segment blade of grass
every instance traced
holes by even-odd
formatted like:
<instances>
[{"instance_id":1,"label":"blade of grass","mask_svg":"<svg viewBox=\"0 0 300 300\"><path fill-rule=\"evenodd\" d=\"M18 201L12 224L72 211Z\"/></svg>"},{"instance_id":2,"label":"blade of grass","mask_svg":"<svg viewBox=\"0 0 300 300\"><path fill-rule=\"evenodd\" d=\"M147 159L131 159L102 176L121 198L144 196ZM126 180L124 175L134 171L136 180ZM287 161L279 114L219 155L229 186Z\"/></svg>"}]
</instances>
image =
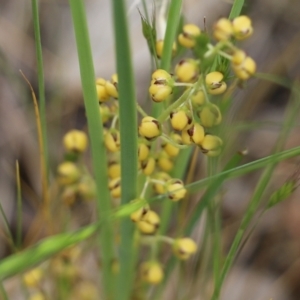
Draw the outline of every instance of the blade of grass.
<instances>
[{"instance_id":1,"label":"blade of grass","mask_svg":"<svg viewBox=\"0 0 300 300\"><path fill-rule=\"evenodd\" d=\"M220 298L219 297L223 283L231 267L238 252L245 233L249 225L259 206L260 202L269 183L275 168L278 162L272 161L266 168L260 178L246 211L228 254L224 263L218 282L217 282L212 296L212 300L216 300ZM292 129L299 112L300 108L299 96L300 96L298 89L293 89L292 97L286 110L284 124L276 143L274 148L274 152L279 152L284 145L289 133Z\"/></svg>"},{"instance_id":2,"label":"blade of grass","mask_svg":"<svg viewBox=\"0 0 300 300\"><path fill-rule=\"evenodd\" d=\"M229 19L232 20L234 18L239 16L243 7L245 1L243 0L235 0L232 7L231 11L229 15Z\"/></svg>"},{"instance_id":3,"label":"blade of grass","mask_svg":"<svg viewBox=\"0 0 300 300\"><path fill-rule=\"evenodd\" d=\"M17 224L16 243L16 247L19 248L20 248L22 240L22 205L21 188L20 175L19 168L19 164L17 160L16 163L16 174L17 192Z\"/></svg>"},{"instance_id":4,"label":"blade of grass","mask_svg":"<svg viewBox=\"0 0 300 300\"><path fill-rule=\"evenodd\" d=\"M49 237L40 241L40 242L33 246L28 248L21 252L10 256L0 261L0 281L20 273L35 265L39 264L55 254L63 250L68 247L73 245L90 237L100 229L100 223L96 223L71 233L64 233ZM101 228L102 228L103 223L102 221Z\"/></svg>"},{"instance_id":5,"label":"blade of grass","mask_svg":"<svg viewBox=\"0 0 300 300\"><path fill-rule=\"evenodd\" d=\"M114 31L116 50L116 59L118 78L119 104L120 131L121 149L121 203L126 204L137 197L137 160L138 151L137 146L137 124L136 97L129 38L127 19L124 0L112 0L113 13ZM120 270L117 280L116 299L124 300L129 299L131 295L134 276L135 249L133 248L134 224L128 219L121 220L120 228L121 242L120 240L119 254Z\"/></svg>"},{"instance_id":6,"label":"blade of grass","mask_svg":"<svg viewBox=\"0 0 300 300\"><path fill-rule=\"evenodd\" d=\"M35 40L36 56L37 60L38 76L38 81L39 107L41 124L42 138L44 153L44 157L43 157L46 170L45 170L48 181L48 167L49 169L48 160L47 132L46 106L45 95L44 76L43 61L40 30L39 17L38 0L32 0L32 10L34 30Z\"/></svg>"},{"instance_id":7,"label":"blade of grass","mask_svg":"<svg viewBox=\"0 0 300 300\"><path fill-rule=\"evenodd\" d=\"M180 20L181 9L182 5L182 0L172 0L169 7L166 30L164 38L164 43L162 55L161 59L160 68L169 71L171 66L172 54L172 49L175 38ZM152 116L156 119L162 112L164 107L163 103L153 103Z\"/></svg>"},{"instance_id":8,"label":"blade of grass","mask_svg":"<svg viewBox=\"0 0 300 300\"><path fill-rule=\"evenodd\" d=\"M85 8L82 0L69 0L76 40L79 63L84 100L91 143L92 162L97 188L97 211L98 219L103 219L108 215L110 215L111 207L110 194L108 188L107 164L106 151L103 140L103 131L96 90L94 69L90 42L86 17ZM103 282L103 287L108 300L113 293L114 279L111 269L111 264L114 258L113 249L113 234L112 225L109 221L102 225L102 229L98 236L100 244L103 270L102 274Z\"/></svg>"}]
</instances>

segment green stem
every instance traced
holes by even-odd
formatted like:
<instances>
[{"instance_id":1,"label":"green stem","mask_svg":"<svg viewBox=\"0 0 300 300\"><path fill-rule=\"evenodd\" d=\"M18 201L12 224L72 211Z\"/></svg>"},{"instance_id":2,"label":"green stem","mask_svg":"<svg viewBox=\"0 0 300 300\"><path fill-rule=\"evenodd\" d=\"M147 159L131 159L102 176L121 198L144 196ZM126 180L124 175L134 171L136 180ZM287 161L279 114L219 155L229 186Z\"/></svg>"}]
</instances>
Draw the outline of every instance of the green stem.
<instances>
[{"instance_id":1,"label":"green stem","mask_svg":"<svg viewBox=\"0 0 300 300\"><path fill-rule=\"evenodd\" d=\"M43 61L41 41L40 26L39 21L39 17L38 0L32 0L32 10L34 30L37 62L38 75L39 97L39 109L41 121L42 137L43 146L44 152L44 163L46 168L45 172L47 177L48 177L49 164L48 159L47 132L46 112L45 95L44 76Z\"/></svg>"},{"instance_id":2,"label":"green stem","mask_svg":"<svg viewBox=\"0 0 300 300\"><path fill-rule=\"evenodd\" d=\"M103 140L103 131L101 117L99 113L99 107L96 90L95 77L91 48L88 31L85 8L82 0L69 0L72 16L76 40L80 69L81 79L89 132L91 143L93 170L94 168L95 178L97 189L97 213L99 219L106 220L111 213L111 207L110 194L108 188L107 161L106 152ZM111 271L111 264L114 258L113 249L113 232L111 222L104 222L102 230L98 232L98 236L101 250L102 260L102 269L103 287L106 294L106 299L111 299L113 294L114 284L113 275Z\"/></svg>"}]
</instances>

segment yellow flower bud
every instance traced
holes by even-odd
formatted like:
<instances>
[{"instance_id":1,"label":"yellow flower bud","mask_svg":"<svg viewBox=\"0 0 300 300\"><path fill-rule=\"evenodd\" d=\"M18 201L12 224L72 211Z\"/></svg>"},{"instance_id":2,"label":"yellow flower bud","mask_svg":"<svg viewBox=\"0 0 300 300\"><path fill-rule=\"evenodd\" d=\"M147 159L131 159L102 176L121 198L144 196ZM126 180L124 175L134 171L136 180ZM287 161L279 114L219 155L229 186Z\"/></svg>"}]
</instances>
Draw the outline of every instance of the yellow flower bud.
<instances>
[{"instance_id":1,"label":"yellow flower bud","mask_svg":"<svg viewBox=\"0 0 300 300\"><path fill-rule=\"evenodd\" d=\"M194 123L187 131L187 132L189 135L192 142L196 144L200 144L203 140L205 135L205 132L203 126L202 126L198 123Z\"/></svg>"},{"instance_id":2,"label":"yellow flower bud","mask_svg":"<svg viewBox=\"0 0 300 300\"><path fill-rule=\"evenodd\" d=\"M106 80L102 78L98 78L96 81L96 87L98 99L100 103L107 101L110 97L110 96L107 91L105 86L106 84Z\"/></svg>"},{"instance_id":3,"label":"yellow flower bud","mask_svg":"<svg viewBox=\"0 0 300 300\"><path fill-rule=\"evenodd\" d=\"M43 293L39 292L35 292L35 293L29 296L30 297L26 299L30 300L46 300L46 298Z\"/></svg>"},{"instance_id":4,"label":"yellow flower bud","mask_svg":"<svg viewBox=\"0 0 300 300\"><path fill-rule=\"evenodd\" d=\"M194 142L191 139L190 135L189 134L188 129L186 129L182 131L181 135L182 139L182 143L185 145L190 145Z\"/></svg>"},{"instance_id":5,"label":"yellow flower bud","mask_svg":"<svg viewBox=\"0 0 300 300\"><path fill-rule=\"evenodd\" d=\"M149 205L148 204L144 204L146 203L145 199L137 199L130 202L135 203L133 202L137 203L138 202L143 203L144 206L140 208L132 213L131 212L130 218L133 222L137 222L141 220L150 209Z\"/></svg>"},{"instance_id":6,"label":"yellow flower bud","mask_svg":"<svg viewBox=\"0 0 300 300\"><path fill-rule=\"evenodd\" d=\"M214 38L219 41L224 41L230 39L233 33L233 27L231 21L225 18L222 18L216 22L214 26L213 31Z\"/></svg>"},{"instance_id":7,"label":"yellow flower bud","mask_svg":"<svg viewBox=\"0 0 300 300\"><path fill-rule=\"evenodd\" d=\"M202 152L208 156L212 157L217 156L221 153L223 142L218 136L211 135L207 134L201 143L200 148Z\"/></svg>"},{"instance_id":8,"label":"yellow flower bud","mask_svg":"<svg viewBox=\"0 0 300 300\"><path fill-rule=\"evenodd\" d=\"M108 176L112 179L116 178L121 176L121 167L120 163L116 162L111 162L108 167Z\"/></svg>"},{"instance_id":9,"label":"yellow flower bud","mask_svg":"<svg viewBox=\"0 0 300 300\"><path fill-rule=\"evenodd\" d=\"M207 89L209 94L216 95L221 94L226 91L227 86L225 82L223 81L222 81L224 77L222 73L215 71L206 75L205 81L206 83Z\"/></svg>"},{"instance_id":10,"label":"yellow flower bud","mask_svg":"<svg viewBox=\"0 0 300 300\"><path fill-rule=\"evenodd\" d=\"M159 194L163 194L167 192L166 187L166 182L171 179L171 177L168 173L164 172L158 172L152 177L157 181L153 183L153 187L156 193ZM161 182L156 182L159 181Z\"/></svg>"},{"instance_id":11,"label":"yellow flower bud","mask_svg":"<svg viewBox=\"0 0 300 300\"><path fill-rule=\"evenodd\" d=\"M137 221L136 225L140 232L144 234L154 234L157 230L159 227L160 223L160 219L156 212L152 211L153 210L149 210Z\"/></svg>"},{"instance_id":12,"label":"yellow flower bud","mask_svg":"<svg viewBox=\"0 0 300 300\"><path fill-rule=\"evenodd\" d=\"M120 150L120 133L116 130L111 130L106 133L104 137L104 142L107 149L112 152L116 152Z\"/></svg>"},{"instance_id":13,"label":"yellow flower bud","mask_svg":"<svg viewBox=\"0 0 300 300\"><path fill-rule=\"evenodd\" d=\"M173 251L175 255L179 258L183 260L186 260L193 254L197 251L197 246L195 242L192 239L188 238L181 238L175 240L173 246Z\"/></svg>"},{"instance_id":14,"label":"yellow flower bud","mask_svg":"<svg viewBox=\"0 0 300 300\"><path fill-rule=\"evenodd\" d=\"M176 130L180 131L187 127L192 121L192 119L189 113L182 109L178 109L180 110L172 112L170 114L170 120L172 128Z\"/></svg>"},{"instance_id":15,"label":"yellow flower bud","mask_svg":"<svg viewBox=\"0 0 300 300\"><path fill-rule=\"evenodd\" d=\"M205 104L206 100L205 102L205 96L202 90L200 90L196 91L196 92L192 94L191 98L193 106L198 107L196 106L200 106L204 104Z\"/></svg>"},{"instance_id":16,"label":"yellow flower bud","mask_svg":"<svg viewBox=\"0 0 300 300\"><path fill-rule=\"evenodd\" d=\"M60 164L57 169L57 173L58 177L57 179L59 184L64 185L69 185L78 181L80 177L81 174L78 168L74 163L70 162L67 161Z\"/></svg>"},{"instance_id":17,"label":"yellow flower bud","mask_svg":"<svg viewBox=\"0 0 300 300\"><path fill-rule=\"evenodd\" d=\"M139 133L140 135L148 140L152 140L161 135L161 126L159 122L154 118L148 116L143 118L139 127Z\"/></svg>"},{"instance_id":18,"label":"yellow flower bud","mask_svg":"<svg viewBox=\"0 0 300 300\"><path fill-rule=\"evenodd\" d=\"M169 199L170 199L175 202L180 200L184 198L186 194L187 190L184 187L184 186L183 182L179 179L172 179L168 181L166 187L168 194Z\"/></svg>"},{"instance_id":19,"label":"yellow flower bud","mask_svg":"<svg viewBox=\"0 0 300 300\"><path fill-rule=\"evenodd\" d=\"M121 194L121 178L119 177L117 178L111 179L109 182L108 186L112 197L115 198L120 198Z\"/></svg>"},{"instance_id":20,"label":"yellow flower bud","mask_svg":"<svg viewBox=\"0 0 300 300\"><path fill-rule=\"evenodd\" d=\"M39 267L38 267L26 272L23 276L23 282L26 287L30 287L30 288L34 287L38 287L41 283L44 274L43 270Z\"/></svg>"},{"instance_id":21,"label":"yellow flower bud","mask_svg":"<svg viewBox=\"0 0 300 300\"><path fill-rule=\"evenodd\" d=\"M142 280L150 284L157 284L161 282L164 276L162 268L160 264L154 261L148 261L150 262L146 262L142 263L141 268L141 272Z\"/></svg>"},{"instance_id":22,"label":"yellow flower bud","mask_svg":"<svg viewBox=\"0 0 300 300\"><path fill-rule=\"evenodd\" d=\"M84 200L88 200L95 199L96 195L96 185L93 179L89 176L83 176L83 177L79 183L77 189L79 196Z\"/></svg>"},{"instance_id":23,"label":"yellow flower bud","mask_svg":"<svg viewBox=\"0 0 300 300\"><path fill-rule=\"evenodd\" d=\"M168 155L172 157L176 157L179 153L180 149L174 145L170 143L166 143L162 145L164 150ZM182 140L181 136L175 133L172 133L170 136L171 140L172 140L176 143L180 145L182 145Z\"/></svg>"},{"instance_id":24,"label":"yellow flower bud","mask_svg":"<svg viewBox=\"0 0 300 300\"><path fill-rule=\"evenodd\" d=\"M88 145L88 139L86 133L82 131L78 130L72 130L65 134L65 135L63 139L63 143L65 148L68 152L83 153L86 149Z\"/></svg>"},{"instance_id":25,"label":"yellow flower bud","mask_svg":"<svg viewBox=\"0 0 300 300\"><path fill-rule=\"evenodd\" d=\"M99 105L99 111L101 116L102 124L104 124L110 120L112 115L108 106L104 104L100 104L102 105Z\"/></svg>"},{"instance_id":26,"label":"yellow flower bud","mask_svg":"<svg viewBox=\"0 0 300 300\"><path fill-rule=\"evenodd\" d=\"M154 172L156 164L155 159L152 157L150 157L145 160L140 162L140 165L143 173L147 176L151 175Z\"/></svg>"},{"instance_id":27,"label":"yellow flower bud","mask_svg":"<svg viewBox=\"0 0 300 300\"><path fill-rule=\"evenodd\" d=\"M212 127L219 124L222 120L222 116L219 107L214 104L209 103L202 107L199 113L199 117L201 120L201 124L205 127Z\"/></svg>"},{"instance_id":28,"label":"yellow flower bud","mask_svg":"<svg viewBox=\"0 0 300 300\"><path fill-rule=\"evenodd\" d=\"M233 53L232 57L232 61L231 59L233 65L236 67L237 67L243 63L245 61L246 57L247 57L245 52L241 50L237 50Z\"/></svg>"},{"instance_id":29,"label":"yellow flower bud","mask_svg":"<svg viewBox=\"0 0 300 300\"><path fill-rule=\"evenodd\" d=\"M199 74L199 67L197 61L196 61L192 59L183 59L176 65L175 69L175 73L179 81L182 82L188 83L193 82L196 80Z\"/></svg>"},{"instance_id":30,"label":"yellow flower bud","mask_svg":"<svg viewBox=\"0 0 300 300\"><path fill-rule=\"evenodd\" d=\"M174 165L174 164L172 160L168 154L164 151L161 151L157 159L157 164L160 169L167 172L173 169Z\"/></svg>"},{"instance_id":31,"label":"yellow flower bud","mask_svg":"<svg viewBox=\"0 0 300 300\"><path fill-rule=\"evenodd\" d=\"M243 15L238 17L237 17L232 21L234 37L238 40L243 40L247 38L252 35L253 31L253 26L252 28L251 19L248 17Z\"/></svg>"},{"instance_id":32,"label":"yellow flower bud","mask_svg":"<svg viewBox=\"0 0 300 300\"><path fill-rule=\"evenodd\" d=\"M167 83L162 83L158 81L157 81L150 85L149 90L150 95L152 100L155 102L161 102L167 99L172 93L173 92L172 87L171 87L165 84Z\"/></svg>"},{"instance_id":33,"label":"yellow flower bud","mask_svg":"<svg viewBox=\"0 0 300 300\"><path fill-rule=\"evenodd\" d=\"M150 146L146 144L147 143L141 141L140 143L139 141L138 148L138 160L141 161L145 160L149 156L150 150Z\"/></svg>"},{"instance_id":34,"label":"yellow flower bud","mask_svg":"<svg viewBox=\"0 0 300 300\"><path fill-rule=\"evenodd\" d=\"M116 99L118 99L118 78L117 74L113 74L111 78L111 81L106 81L105 86L105 88L108 94L112 97Z\"/></svg>"},{"instance_id":35,"label":"yellow flower bud","mask_svg":"<svg viewBox=\"0 0 300 300\"><path fill-rule=\"evenodd\" d=\"M235 64L232 65L233 70L238 78L242 80L246 80L250 78L256 71L256 64L254 60L250 57L246 57L244 61L240 64L239 65Z\"/></svg>"},{"instance_id":36,"label":"yellow flower bud","mask_svg":"<svg viewBox=\"0 0 300 300\"><path fill-rule=\"evenodd\" d=\"M156 42L156 54L159 59L161 58L163 52L163 48L164 42L163 40L160 40ZM172 48L172 55L173 57L176 53L177 47L175 42L174 41Z\"/></svg>"},{"instance_id":37,"label":"yellow flower bud","mask_svg":"<svg viewBox=\"0 0 300 300\"><path fill-rule=\"evenodd\" d=\"M183 28L183 33L181 33L178 37L178 41L183 47L188 48L193 48L195 45L195 38L199 36L201 33L201 31L199 27L193 24L185 24Z\"/></svg>"},{"instance_id":38,"label":"yellow flower bud","mask_svg":"<svg viewBox=\"0 0 300 300\"><path fill-rule=\"evenodd\" d=\"M167 82L168 82L173 79L172 78L171 74L166 71L162 69L158 69L152 73L152 78L153 82L157 81L164 82L162 81Z\"/></svg>"}]
</instances>

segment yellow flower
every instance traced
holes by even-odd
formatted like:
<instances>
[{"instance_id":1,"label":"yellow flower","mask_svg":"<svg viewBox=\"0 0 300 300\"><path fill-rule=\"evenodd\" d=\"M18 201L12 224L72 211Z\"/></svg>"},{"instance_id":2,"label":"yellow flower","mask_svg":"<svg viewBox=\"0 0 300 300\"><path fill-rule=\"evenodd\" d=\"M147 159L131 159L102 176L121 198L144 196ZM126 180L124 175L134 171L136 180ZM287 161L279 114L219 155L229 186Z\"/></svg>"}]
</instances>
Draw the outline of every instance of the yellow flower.
<instances>
[{"instance_id":1,"label":"yellow flower","mask_svg":"<svg viewBox=\"0 0 300 300\"><path fill-rule=\"evenodd\" d=\"M151 175L154 172L156 164L155 159L153 157L149 157L145 160L140 162L140 165L143 173L147 176Z\"/></svg>"},{"instance_id":2,"label":"yellow flower","mask_svg":"<svg viewBox=\"0 0 300 300\"><path fill-rule=\"evenodd\" d=\"M222 18L216 22L214 26L213 31L214 38L219 41L224 41L230 39L233 33L233 27L231 21L225 18Z\"/></svg>"},{"instance_id":3,"label":"yellow flower","mask_svg":"<svg viewBox=\"0 0 300 300\"><path fill-rule=\"evenodd\" d=\"M170 120L172 128L176 130L180 131L187 127L192 121L192 119L190 115L187 111L183 109L179 109L179 110L171 112L170 115Z\"/></svg>"},{"instance_id":4,"label":"yellow flower","mask_svg":"<svg viewBox=\"0 0 300 300\"><path fill-rule=\"evenodd\" d=\"M107 132L104 137L104 142L107 149L112 152L116 152L120 150L120 133L116 130L111 130Z\"/></svg>"},{"instance_id":5,"label":"yellow flower","mask_svg":"<svg viewBox=\"0 0 300 300\"><path fill-rule=\"evenodd\" d=\"M107 81L106 80L105 87L107 94L116 99L118 99L118 78L117 74L113 74L111 78L111 81Z\"/></svg>"},{"instance_id":6,"label":"yellow flower","mask_svg":"<svg viewBox=\"0 0 300 300\"><path fill-rule=\"evenodd\" d=\"M175 255L179 258L183 260L186 260L193 254L197 251L197 246L195 242L192 239L188 238L179 238L181 239L176 239L173 244L173 251Z\"/></svg>"},{"instance_id":7,"label":"yellow flower","mask_svg":"<svg viewBox=\"0 0 300 300\"><path fill-rule=\"evenodd\" d=\"M184 198L186 194L187 190L184 187L184 186L183 182L179 179L172 179L168 181L166 185L166 191L167 189L169 199L170 199L175 202L180 200Z\"/></svg>"},{"instance_id":8,"label":"yellow flower","mask_svg":"<svg viewBox=\"0 0 300 300\"><path fill-rule=\"evenodd\" d=\"M200 145L201 152L208 156L212 157L217 156L221 153L223 142L218 136L207 134L204 138Z\"/></svg>"},{"instance_id":9,"label":"yellow flower","mask_svg":"<svg viewBox=\"0 0 300 300\"><path fill-rule=\"evenodd\" d=\"M136 225L140 232L144 234L154 234L157 230L159 227L160 223L160 219L157 213L151 210L148 210L145 214L144 213L138 221L137 219Z\"/></svg>"},{"instance_id":10,"label":"yellow flower","mask_svg":"<svg viewBox=\"0 0 300 300\"><path fill-rule=\"evenodd\" d=\"M219 107L214 104L209 103L202 107L201 106L201 110L199 112L199 117L201 121L201 124L205 127L212 127L219 124L222 120L222 116Z\"/></svg>"},{"instance_id":11,"label":"yellow flower","mask_svg":"<svg viewBox=\"0 0 300 300\"><path fill-rule=\"evenodd\" d=\"M222 94L226 90L227 86L225 82L223 80L224 76L222 73L215 71L206 75L205 81L206 83L208 93L214 95Z\"/></svg>"},{"instance_id":12,"label":"yellow flower","mask_svg":"<svg viewBox=\"0 0 300 300\"><path fill-rule=\"evenodd\" d=\"M200 144L204 138L205 132L203 126L202 126L198 123L194 123L187 131L188 135L190 136L190 140L194 143L196 144Z\"/></svg>"},{"instance_id":13,"label":"yellow flower","mask_svg":"<svg viewBox=\"0 0 300 300\"><path fill-rule=\"evenodd\" d=\"M232 21L234 37L238 40L243 40L247 38L252 35L253 31L252 23L250 18L246 16L242 15L242 16L237 17Z\"/></svg>"},{"instance_id":14,"label":"yellow flower","mask_svg":"<svg viewBox=\"0 0 300 300\"><path fill-rule=\"evenodd\" d=\"M183 28L183 33L181 33L178 37L178 41L183 47L188 48L193 48L195 45L195 38L199 36L201 33L201 31L199 27L193 24L185 24Z\"/></svg>"},{"instance_id":15,"label":"yellow flower","mask_svg":"<svg viewBox=\"0 0 300 300\"><path fill-rule=\"evenodd\" d=\"M39 286L44 275L44 273L40 267L37 267L27 272L23 275L23 283L24 283L26 287L37 287Z\"/></svg>"},{"instance_id":16,"label":"yellow flower","mask_svg":"<svg viewBox=\"0 0 300 300\"><path fill-rule=\"evenodd\" d=\"M63 143L66 150L70 152L81 153L83 153L86 149L88 145L88 139L86 133L82 131L78 130L72 130L65 134L65 135L63 139Z\"/></svg>"},{"instance_id":17,"label":"yellow flower","mask_svg":"<svg viewBox=\"0 0 300 300\"><path fill-rule=\"evenodd\" d=\"M81 174L79 169L78 168L74 163L70 162L67 161L60 164L57 169L58 181L59 184L64 185L69 185L74 183L78 181L80 177Z\"/></svg>"},{"instance_id":18,"label":"yellow flower","mask_svg":"<svg viewBox=\"0 0 300 300\"><path fill-rule=\"evenodd\" d=\"M163 49L164 41L162 40L158 40L156 43L156 54L159 59L162 57ZM176 44L174 41L172 48L172 56L174 56L176 52L177 48Z\"/></svg>"},{"instance_id":19,"label":"yellow flower","mask_svg":"<svg viewBox=\"0 0 300 300\"><path fill-rule=\"evenodd\" d=\"M161 265L157 262L153 261L148 261L150 262L146 262L142 263L141 268L141 272L142 280L148 283L153 284L157 284L161 282L163 278L164 275L163 272Z\"/></svg>"},{"instance_id":20,"label":"yellow flower","mask_svg":"<svg viewBox=\"0 0 300 300\"><path fill-rule=\"evenodd\" d=\"M159 122L154 118L148 116L143 118L139 127L139 133L140 135L148 140L152 140L161 135L161 126Z\"/></svg>"},{"instance_id":21,"label":"yellow flower","mask_svg":"<svg viewBox=\"0 0 300 300\"><path fill-rule=\"evenodd\" d=\"M164 172L157 172L153 177L153 179L156 181L153 183L153 187L156 193L158 194L162 194L166 193L166 182L171 179L170 175L168 173Z\"/></svg>"},{"instance_id":22,"label":"yellow flower","mask_svg":"<svg viewBox=\"0 0 300 300\"><path fill-rule=\"evenodd\" d=\"M197 61L192 59L183 59L176 65L175 69L175 73L179 81L182 82L188 83L193 82L196 80L199 74L199 67Z\"/></svg>"},{"instance_id":23,"label":"yellow flower","mask_svg":"<svg viewBox=\"0 0 300 300\"><path fill-rule=\"evenodd\" d=\"M110 180L108 186L112 197L115 198L120 198L121 196L121 178L119 177Z\"/></svg>"},{"instance_id":24,"label":"yellow flower","mask_svg":"<svg viewBox=\"0 0 300 300\"><path fill-rule=\"evenodd\" d=\"M106 80L102 78L98 78L96 81L96 87L98 99L100 103L107 101L110 97L110 96L107 91L105 86L106 84Z\"/></svg>"}]
</instances>

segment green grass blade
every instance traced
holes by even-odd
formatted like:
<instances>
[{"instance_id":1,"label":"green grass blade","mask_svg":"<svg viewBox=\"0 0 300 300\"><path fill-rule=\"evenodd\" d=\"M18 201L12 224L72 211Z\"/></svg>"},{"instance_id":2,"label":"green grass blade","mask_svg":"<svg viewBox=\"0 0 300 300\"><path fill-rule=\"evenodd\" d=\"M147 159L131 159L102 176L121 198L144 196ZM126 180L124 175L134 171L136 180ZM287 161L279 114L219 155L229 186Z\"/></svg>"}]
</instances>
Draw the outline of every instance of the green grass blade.
<instances>
[{"instance_id":1,"label":"green grass blade","mask_svg":"<svg viewBox=\"0 0 300 300\"><path fill-rule=\"evenodd\" d=\"M166 30L164 38L164 45L161 59L160 68L165 70L170 71L172 56L172 50L173 44L175 40L178 27L180 20L181 10L182 4L182 0L172 0L169 7ZM153 103L152 116L156 118L160 115L163 110L163 103Z\"/></svg>"},{"instance_id":2,"label":"green grass blade","mask_svg":"<svg viewBox=\"0 0 300 300\"><path fill-rule=\"evenodd\" d=\"M17 224L16 243L16 247L19 248L20 248L22 240L22 203L21 188L20 173L19 168L19 164L17 160L16 163L16 176L17 194Z\"/></svg>"},{"instance_id":3,"label":"green grass blade","mask_svg":"<svg viewBox=\"0 0 300 300\"><path fill-rule=\"evenodd\" d=\"M88 124L88 128L91 142L92 160L97 188L97 208L98 218L104 218L110 214L111 208L110 193L108 189L107 160L106 155L106 151L103 140L103 131L96 90L95 77L90 43L85 10L84 5L82 0L69 0L71 9L77 47L79 61L81 78L85 106ZM114 258L113 249L113 232L110 222L106 222L103 226L99 236L102 259L103 273L103 286L108 296L112 293L114 283L111 268L111 264Z\"/></svg>"},{"instance_id":4,"label":"green grass blade","mask_svg":"<svg viewBox=\"0 0 300 300\"><path fill-rule=\"evenodd\" d=\"M41 241L35 245L19 253L10 256L0 261L0 281L25 271L29 268L42 262L59 252L70 246L71 246L88 238L100 229L100 225L98 223L91 225L87 226L73 233L64 233L49 237Z\"/></svg>"},{"instance_id":5,"label":"green grass blade","mask_svg":"<svg viewBox=\"0 0 300 300\"><path fill-rule=\"evenodd\" d=\"M39 17L38 0L32 0L32 10L34 30L35 42L36 53L38 74L38 85L39 89L38 93L39 97L39 109L41 121L42 137L43 146L44 152L44 162L46 169L45 171L48 178L48 169L49 171L48 155L47 137L46 110L45 89L44 82L44 74L43 61L41 41L40 28L39 21Z\"/></svg>"},{"instance_id":6,"label":"green grass blade","mask_svg":"<svg viewBox=\"0 0 300 300\"><path fill-rule=\"evenodd\" d=\"M230 20L236 18L234 17L238 17L241 13L241 11L243 7L245 1L243 0L235 0L232 7L231 11L229 15L229 18Z\"/></svg>"},{"instance_id":7,"label":"green grass blade","mask_svg":"<svg viewBox=\"0 0 300 300\"><path fill-rule=\"evenodd\" d=\"M118 79L119 103L119 110L121 149L121 203L125 204L137 197L137 160L137 131L138 133L137 124L136 99L135 88L129 39L127 19L125 7L125 1L121 0L112 1L113 10L114 30L116 50L116 56ZM134 258L135 258L133 246L134 224L128 219L121 220L120 229L121 241L119 249L120 269L118 276L116 295L116 299L124 300L129 299L132 288L134 272Z\"/></svg>"}]
</instances>

